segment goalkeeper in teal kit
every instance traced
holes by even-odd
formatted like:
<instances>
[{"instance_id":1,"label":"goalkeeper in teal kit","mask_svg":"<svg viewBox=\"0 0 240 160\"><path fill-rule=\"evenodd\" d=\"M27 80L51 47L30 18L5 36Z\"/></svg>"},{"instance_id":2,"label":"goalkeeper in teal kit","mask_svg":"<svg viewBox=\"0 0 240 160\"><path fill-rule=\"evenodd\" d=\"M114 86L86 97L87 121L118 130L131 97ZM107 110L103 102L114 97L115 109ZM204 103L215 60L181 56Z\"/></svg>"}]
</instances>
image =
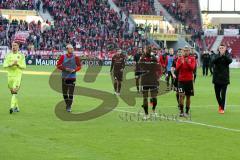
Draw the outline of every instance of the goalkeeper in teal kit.
<instances>
[{"instance_id":1,"label":"goalkeeper in teal kit","mask_svg":"<svg viewBox=\"0 0 240 160\"><path fill-rule=\"evenodd\" d=\"M22 76L22 72L26 67L25 56L19 52L19 44L14 42L12 44L12 52L11 52L8 54L6 56L4 60L3 66L6 70L8 74L8 88L9 88L12 95L11 102L11 106L9 111L11 115L14 112L19 112L19 109L17 95L20 88L21 80Z\"/></svg>"}]
</instances>

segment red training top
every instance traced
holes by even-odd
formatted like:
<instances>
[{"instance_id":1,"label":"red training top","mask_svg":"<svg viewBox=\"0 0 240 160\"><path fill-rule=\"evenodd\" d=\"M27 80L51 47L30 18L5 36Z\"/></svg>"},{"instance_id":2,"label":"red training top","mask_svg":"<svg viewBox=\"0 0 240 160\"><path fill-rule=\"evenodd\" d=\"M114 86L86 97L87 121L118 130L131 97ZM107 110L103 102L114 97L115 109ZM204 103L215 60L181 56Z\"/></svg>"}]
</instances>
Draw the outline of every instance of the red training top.
<instances>
[{"instance_id":1,"label":"red training top","mask_svg":"<svg viewBox=\"0 0 240 160\"><path fill-rule=\"evenodd\" d=\"M192 81L193 79L193 72L195 68L196 64L196 60L192 56L182 57L184 56L180 57L179 57L176 64L176 69L178 72L178 80L182 82L183 81Z\"/></svg>"},{"instance_id":2,"label":"red training top","mask_svg":"<svg viewBox=\"0 0 240 160\"><path fill-rule=\"evenodd\" d=\"M75 68L75 72L80 71L81 67L81 63L80 58L72 54L67 53L66 55L68 58L72 58L70 57L75 56L75 59L77 67ZM60 70L64 70L67 69L63 67L62 64L64 60L64 55L61 55L61 56L58 61L57 66L58 69Z\"/></svg>"}]
</instances>

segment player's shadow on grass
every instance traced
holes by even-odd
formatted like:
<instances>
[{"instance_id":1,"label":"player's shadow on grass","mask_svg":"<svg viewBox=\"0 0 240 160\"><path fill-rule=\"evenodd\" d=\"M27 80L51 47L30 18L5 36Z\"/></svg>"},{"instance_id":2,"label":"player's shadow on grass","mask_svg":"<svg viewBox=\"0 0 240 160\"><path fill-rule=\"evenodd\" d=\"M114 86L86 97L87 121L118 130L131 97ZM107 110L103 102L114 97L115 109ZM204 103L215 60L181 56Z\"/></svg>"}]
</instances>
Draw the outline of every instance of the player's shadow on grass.
<instances>
[{"instance_id":1,"label":"player's shadow on grass","mask_svg":"<svg viewBox=\"0 0 240 160\"><path fill-rule=\"evenodd\" d=\"M133 75L130 77L134 77L134 66L126 66L124 70L123 76L122 89L120 97L122 98L122 100L130 106L135 106L136 104L136 98L138 98L142 97L142 94L137 93L137 91L131 91L132 88L136 88L136 82L135 78L127 79L127 75L129 74ZM160 96L169 92L169 90L167 90L167 85L166 81L160 80L159 83L159 88L157 96ZM112 77L112 82L114 82L114 80Z\"/></svg>"},{"instance_id":2,"label":"player's shadow on grass","mask_svg":"<svg viewBox=\"0 0 240 160\"><path fill-rule=\"evenodd\" d=\"M102 100L103 102L98 106L97 106L93 109L87 112L74 114L75 113L70 113L66 112L66 105L64 101L60 101L56 106L55 109L55 113L58 118L64 121L85 121L97 118L106 114L110 112L115 108L117 107L118 103L118 98L112 93L111 93L104 91L94 89L81 86L76 86L75 90L74 95L85 96ZM131 88L135 87L135 78L130 79L126 79L128 73L132 73L133 75L134 70L134 66L126 66L123 77L121 96L120 97L124 102L130 106L135 106L136 104L136 98L143 97L135 91L131 91ZM62 93L62 80L61 73L60 71L56 69L51 75L49 80L49 84L52 89L57 92ZM100 66L89 66L84 77L84 82L91 83L98 83L96 82L95 82L98 75L101 71L102 67ZM161 80L160 83L160 87L159 91L158 96L168 93L169 91L166 90L167 86L166 82ZM112 76L112 83L114 83L114 80Z\"/></svg>"}]
</instances>

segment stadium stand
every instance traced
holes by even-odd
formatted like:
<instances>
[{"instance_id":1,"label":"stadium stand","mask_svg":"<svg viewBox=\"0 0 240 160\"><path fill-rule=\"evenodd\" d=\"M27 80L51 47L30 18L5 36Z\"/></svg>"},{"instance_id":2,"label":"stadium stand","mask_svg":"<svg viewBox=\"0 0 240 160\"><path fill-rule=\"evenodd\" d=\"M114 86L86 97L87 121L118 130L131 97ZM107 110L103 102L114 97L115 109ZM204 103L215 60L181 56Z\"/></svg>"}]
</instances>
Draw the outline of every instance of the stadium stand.
<instances>
[{"instance_id":1,"label":"stadium stand","mask_svg":"<svg viewBox=\"0 0 240 160\"><path fill-rule=\"evenodd\" d=\"M33 10L34 8L34 0L1 0L0 3L0 9L11 9L26 10Z\"/></svg>"},{"instance_id":2,"label":"stadium stand","mask_svg":"<svg viewBox=\"0 0 240 160\"><path fill-rule=\"evenodd\" d=\"M7 31L7 24L9 23L7 19L6 19L1 16L0 17L0 45L3 46L3 45L7 45L7 37L6 39Z\"/></svg>"},{"instance_id":3,"label":"stadium stand","mask_svg":"<svg viewBox=\"0 0 240 160\"><path fill-rule=\"evenodd\" d=\"M154 2L154 0L134 0L130 1L128 0L114 0L115 4L119 7L122 8L125 13L130 14L134 14L151 15L155 15Z\"/></svg>"},{"instance_id":4,"label":"stadium stand","mask_svg":"<svg viewBox=\"0 0 240 160\"><path fill-rule=\"evenodd\" d=\"M171 15L173 15L176 19L185 24L188 25L188 29L189 33L193 33L196 30L200 30L201 28L200 12L198 4L198 1L188 0L180 0L182 1L174 0L159 0L162 5L163 3L163 5Z\"/></svg>"},{"instance_id":5,"label":"stadium stand","mask_svg":"<svg viewBox=\"0 0 240 160\"><path fill-rule=\"evenodd\" d=\"M191 34L192 36L192 40L194 40L200 50L203 50L203 42L201 36L202 35L201 26L200 8L198 2L199 1L191 0L158 0L174 18L178 20L185 25L184 31L185 30L187 34Z\"/></svg>"},{"instance_id":6,"label":"stadium stand","mask_svg":"<svg viewBox=\"0 0 240 160\"><path fill-rule=\"evenodd\" d=\"M1 39L0 41L0 45L6 46L10 46L11 42L15 39L15 36L16 32L23 31L27 31L30 33L28 38L27 38L25 43L22 44L22 48L20 49L28 49L29 46L33 45L37 47L40 43L41 33L41 23L39 20L36 24L33 20L31 23L27 23L26 21L19 20L21 21L13 20L10 22L6 19L2 17L0 17L0 31L1 29L0 35Z\"/></svg>"},{"instance_id":7,"label":"stadium stand","mask_svg":"<svg viewBox=\"0 0 240 160\"><path fill-rule=\"evenodd\" d=\"M208 50L212 50L211 49L213 45L216 40L217 37L215 36L206 36L205 39L206 45Z\"/></svg>"},{"instance_id":8,"label":"stadium stand","mask_svg":"<svg viewBox=\"0 0 240 160\"><path fill-rule=\"evenodd\" d=\"M75 0L66 0L68 1L60 0L56 1L46 0L42 0L43 4L49 12L54 18L54 26L45 30L41 30L41 24L38 22L32 22L29 24L23 21L19 22L14 20L10 22L3 18L0 19L1 27L1 32L0 36L4 38L0 42L1 44L10 46L10 42L14 39L14 36L17 31L30 31L30 35L25 45L22 45L22 49L46 50L63 50L67 43L72 43L77 51L83 51L87 54L91 54L95 51L107 53L111 47L116 46L125 50L126 52L131 54L135 52L137 47L146 42L145 37L142 37L137 31L133 33L129 33L129 25L127 21L122 21L119 14L110 8L107 1L89 0L88 2Z\"/></svg>"},{"instance_id":9,"label":"stadium stand","mask_svg":"<svg viewBox=\"0 0 240 160\"><path fill-rule=\"evenodd\" d=\"M224 44L229 48L231 48L231 53L234 58L238 58L239 60L240 56L240 44L239 46L240 42L240 37L238 36L224 36L223 40L222 41L223 45Z\"/></svg>"},{"instance_id":10,"label":"stadium stand","mask_svg":"<svg viewBox=\"0 0 240 160\"><path fill-rule=\"evenodd\" d=\"M154 7L154 0L148 0L147 1L139 0L130 1L124 0L114 0L115 3L123 9L118 13L111 9L107 1L93 0L84 1L74 0L42 0L44 10L48 10L54 19L54 25L47 29L43 30L39 22L32 22L28 24L22 21L20 22L14 20L13 22L7 22L3 19L0 20L3 25L1 25L1 32L0 36L3 37L0 41L1 44L10 46L10 42L14 39L14 36L17 31L29 31L30 35L26 42L26 44L22 46L23 49L40 50L63 50L67 43L72 43L77 51L81 51L92 54L94 51L107 53L112 46L118 46L127 52L131 54L135 52L137 47L144 45L148 38L142 33L149 32L150 28L145 28L141 26L136 26L135 32L129 34L129 25L127 20L121 20L121 12L123 11L132 14L132 13L139 14L155 14ZM188 24L186 28L192 36L199 48L203 49L203 44L201 38L200 26L200 18L196 15L191 22L189 17L182 20L182 22ZM40 0L34 5L34 1L16 1L11 0L7 1L1 1L1 8L9 8L9 6L13 6L12 9L33 9L35 5L38 11ZM192 15L197 14L198 10L196 8L198 3L193 3L192 5L188 5L190 9L183 12L183 7L174 11L174 12L184 14ZM178 4L177 1L175 5L180 6L186 5L190 0L185 0ZM167 8L169 4L175 6L168 1L159 0ZM24 7L27 2L29 7ZM11 5L8 6L4 5L7 3ZM4 35L9 35L6 37L4 39ZM8 23L10 27L6 27ZM16 2L16 4L12 5L12 4Z\"/></svg>"},{"instance_id":11,"label":"stadium stand","mask_svg":"<svg viewBox=\"0 0 240 160\"><path fill-rule=\"evenodd\" d=\"M128 33L129 25L127 21L123 22L120 18L120 15L110 8L107 1L102 2L95 0L91 0L87 3L83 1L79 2L78 4L76 0L69 0L65 1L61 0L56 1L43 0L43 3L49 8L47 8L50 13L54 18L55 22L55 26L51 30L47 30L43 32L43 41L40 46L40 49L52 48L54 45L56 50L60 50L64 48L65 44L70 42L74 45L77 50L81 50L83 51L87 50L92 51L106 51L109 44L116 44L120 47L128 51L132 50L134 46L134 39L141 39L140 34L134 34Z\"/></svg>"}]
</instances>

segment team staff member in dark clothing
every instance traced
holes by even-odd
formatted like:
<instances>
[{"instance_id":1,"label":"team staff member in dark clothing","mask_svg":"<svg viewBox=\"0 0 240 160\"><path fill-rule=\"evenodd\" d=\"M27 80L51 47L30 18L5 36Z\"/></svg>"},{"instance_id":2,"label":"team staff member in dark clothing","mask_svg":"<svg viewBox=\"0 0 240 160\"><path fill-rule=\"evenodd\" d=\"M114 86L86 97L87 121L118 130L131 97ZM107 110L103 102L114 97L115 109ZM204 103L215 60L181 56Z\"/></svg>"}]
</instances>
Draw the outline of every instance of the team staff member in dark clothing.
<instances>
[{"instance_id":1,"label":"team staff member in dark clothing","mask_svg":"<svg viewBox=\"0 0 240 160\"><path fill-rule=\"evenodd\" d=\"M142 51L140 47L138 51L134 56L135 68L135 76L136 82L137 92L140 93L139 88L140 88L139 84L140 86L140 78L141 74L139 66L139 62L141 55L142 57Z\"/></svg>"},{"instance_id":2,"label":"team staff member in dark clothing","mask_svg":"<svg viewBox=\"0 0 240 160\"><path fill-rule=\"evenodd\" d=\"M193 74L194 70L196 66L196 61L194 57L190 56L190 50L187 46L186 48L185 46L183 56L179 57L177 61L176 68L177 73L178 71L178 79L179 83L178 84L179 95L180 97L179 101L180 117L184 117L186 115L186 117L189 113L190 107L191 100L190 102L190 97L193 96L194 96L193 79L194 79ZM184 100L186 96L186 111L184 115Z\"/></svg>"},{"instance_id":3,"label":"team staff member in dark clothing","mask_svg":"<svg viewBox=\"0 0 240 160\"><path fill-rule=\"evenodd\" d=\"M112 57L112 62L110 71L111 75L113 71L114 84L114 88L115 92L114 94L118 95L119 97L121 89L121 84L123 77L123 71L125 67L125 64L126 56L123 54L121 49L118 49L116 54Z\"/></svg>"},{"instance_id":4,"label":"team staff member in dark clothing","mask_svg":"<svg viewBox=\"0 0 240 160\"><path fill-rule=\"evenodd\" d=\"M81 65L80 58L73 54L73 46L70 44L66 46L67 50L67 54L62 55L59 60L57 64L57 68L61 70L62 70L62 89L63 97L65 101L66 105L66 110L67 112L71 112L71 108L73 101L73 95L75 86L76 76L76 72L80 71L81 67Z\"/></svg>"},{"instance_id":5,"label":"team staff member in dark clothing","mask_svg":"<svg viewBox=\"0 0 240 160\"><path fill-rule=\"evenodd\" d=\"M215 92L216 98L218 102L219 106L219 112L220 114L224 114L225 104L226 93L228 84L230 84L229 67L229 66L232 62L232 58L230 54L227 52L226 47L225 45L220 45L219 48L219 53L214 56L212 60L213 68L213 81Z\"/></svg>"},{"instance_id":6,"label":"team staff member in dark clothing","mask_svg":"<svg viewBox=\"0 0 240 160\"><path fill-rule=\"evenodd\" d=\"M142 73L141 78L141 83L143 95L143 104L142 106L144 110L145 114L144 119L146 120L149 118L148 113L148 94L150 91L151 97L150 101L152 104L152 110L154 114L156 114L155 110L157 105L157 97L159 86L159 80L161 72L161 68L159 64L158 63L157 58L153 55L151 55L151 49L150 47L146 47L144 55L140 58L140 69Z\"/></svg>"},{"instance_id":7,"label":"team staff member in dark clothing","mask_svg":"<svg viewBox=\"0 0 240 160\"><path fill-rule=\"evenodd\" d=\"M207 51L203 52L203 53L201 57L202 61L202 66L203 76L208 76L208 72L210 61L210 55L208 51Z\"/></svg>"}]
</instances>

